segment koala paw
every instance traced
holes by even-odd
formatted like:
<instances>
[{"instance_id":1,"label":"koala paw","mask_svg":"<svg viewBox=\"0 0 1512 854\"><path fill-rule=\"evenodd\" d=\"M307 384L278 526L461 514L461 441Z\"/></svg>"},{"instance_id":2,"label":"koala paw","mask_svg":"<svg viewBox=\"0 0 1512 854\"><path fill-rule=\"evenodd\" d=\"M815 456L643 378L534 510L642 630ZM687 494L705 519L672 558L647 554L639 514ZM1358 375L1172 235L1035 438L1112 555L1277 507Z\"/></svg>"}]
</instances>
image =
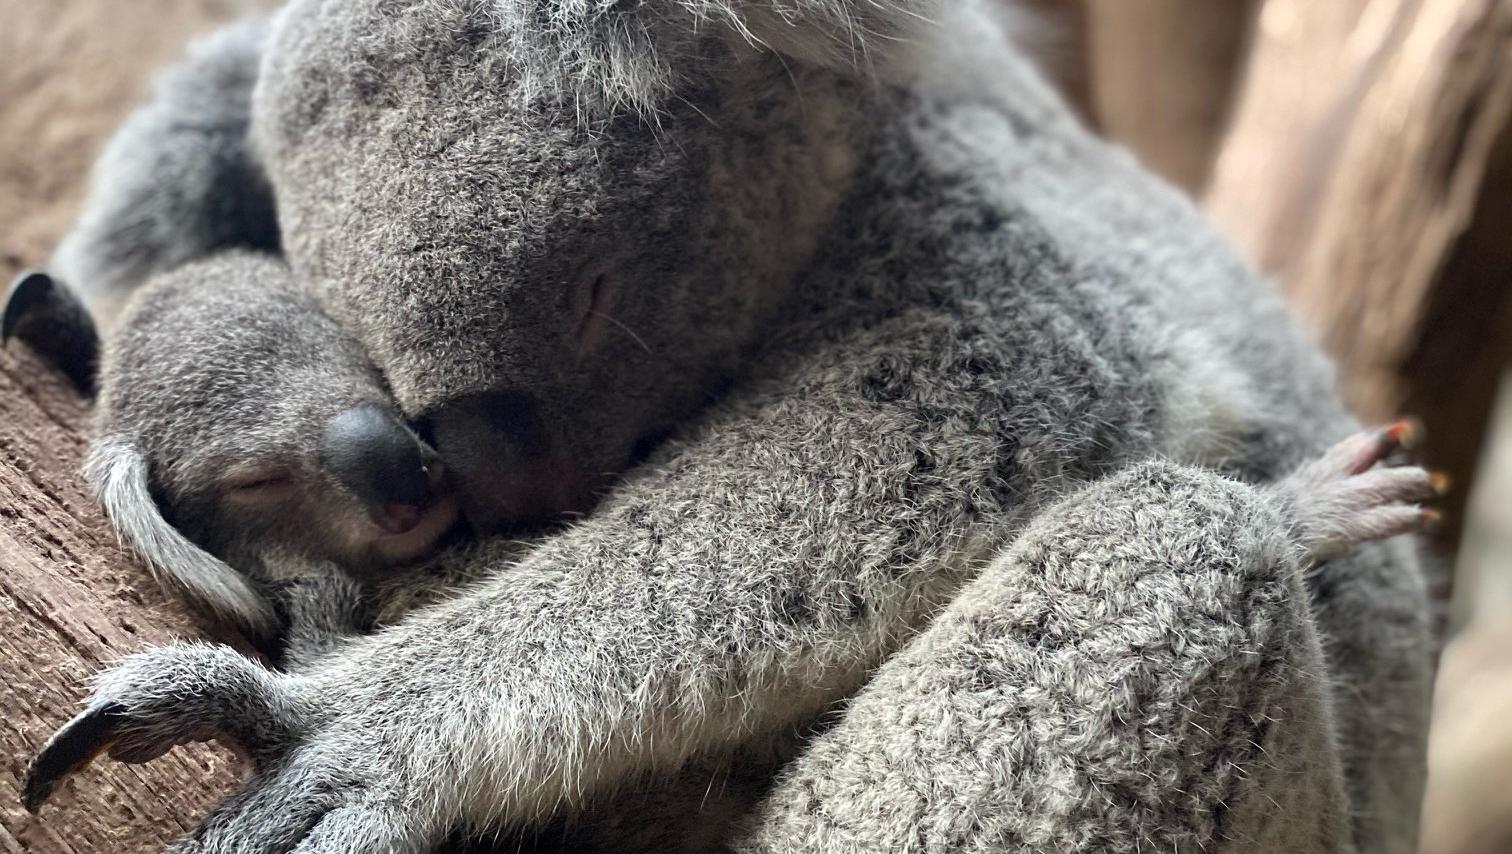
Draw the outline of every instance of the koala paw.
<instances>
[{"instance_id":1,"label":"koala paw","mask_svg":"<svg viewBox=\"0 0 1512 854\"><path fill-rule=\"evenodd\" d=\"M431 841L417 830L427 791L401 772L400 750L384 742L397 731L385 725L404 705L343 702L331 687L270 670L226 646L186 644L158 648L128 657L99 677L86 709L50 738L28 770L24 785L24 804L34 812L64 779L102 753L122 762L147 762L177 745L214 738L238 746L253 757L257 771L250 781L208 815L197 830L168 849L179 854L300 852L304 854L425 851Z\"/></svg>"},{"instance_id":2,"label":"koala paw","mask_svg":"<svg viewBox=\"0 0 1512 854\"><path fill-rule=\"evenodd\" d=\"M229 647L204 644L187 644L163 647L127 657L98 676L87 708L64 726L42 748L27 771L23 792L24 806L35 812L61 782L103 752L120 762L137 763L150 761L176 745L222 737L234 740L255 756L288 736L289 703L283 702L277 676Z\"/></svg>"},{"instance_id":3,"label":"koala paw","mask_svg":"<svg viewBox=\"0 0 1512 854\"><path fill-rule=\"evenodd\" d=\"M367 633L371 629L372 620L361 586L342 572L304 576L273 583L271 597L278 608L286 628L275 660L282 670L296 671L306 667L316 659L338 648L350 638Z\"/></svg>"},{"instance_id":4,"label":"koala paw","mask_svg":"<svg viewBox=\"0 0 1512 854\"><path fill-rule=\"evenodd\" d=\"M1448 477L1411 464L1392 464L1401 454L1421 440L1422 428L1415 421L1402 419L1380 430L1355 434L1330 448L1321 458L1304 465L1278 485L1288 507L1296 539L1312 559L1319 561L1344 554L1363 543L1422 530L1439 518L1437 511L1421 506L1445 494L1449 488Z\"/></svg>"}]
</instances>

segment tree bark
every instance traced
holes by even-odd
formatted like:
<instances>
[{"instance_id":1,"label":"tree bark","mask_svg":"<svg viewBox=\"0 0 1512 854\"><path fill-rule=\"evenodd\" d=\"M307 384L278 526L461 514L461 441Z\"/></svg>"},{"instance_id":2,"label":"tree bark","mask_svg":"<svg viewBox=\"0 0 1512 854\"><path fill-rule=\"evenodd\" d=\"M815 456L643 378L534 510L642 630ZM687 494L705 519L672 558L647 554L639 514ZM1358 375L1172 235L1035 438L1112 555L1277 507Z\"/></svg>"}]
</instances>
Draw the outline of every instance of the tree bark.
<instances>
[{"instance_id":1,"label":"tree bark","mask_svg":"<svg viewBox=\"0 0 1512 854\"><path fill-rule=\"evenodd\" d=\"M237 774L229 753L203 745L181 748L146 766L127 766L102 759L65 786L37 817L26 814L20 805L19 784L27 762L50 733L79 710L90 674L122 655L149 645L200 633L193 621L161 592L144 566L119 546L78 473L86 442L88 409L61 377L16 343L0 354L0 615L0 710L0 746L8 760L0 782L0 851L45 854L157 851L227 789Z\"/></svg>"},{"instance_id":2,"label":"tree bark","mask_svg":"<svg viewBox=\"0 0 1512 854\"><path fill-rule=\"evenodd\" d=\"M1427 462L1454 475L1459 487L1448 499L1441 541L1456 542L1499 375L1507 359L1512 232L1512 1L1499 0L1267 0L1237 119L1224 144L1207 204L1211 214L1270 272L1278 276L1294 305L1341 367L1344 392L1359 413L1374 420L1409 411L1428 425Z\"/></svg>"},{"instance_id":3,"label":"tree bark","mask_svg":"<svg viewBox=\"0 0 1512 854\"><path fill-rule=\"evenodd\" d=\"M83 483L79 468L88 437L88 407L61 378L17 342L0 352L0 692L0 745L6 758L0 778L0 853L129 854L159 850L229 789L237 773L229 753L203 745L179 749L146 766L125 766L103 759L59 791L38 817L26 814L20 805L19 787L26 765L47 736L79 710L89 675L107 663L150 644L203 633L185 611L162 594L145 567L120 547ZM259 0L156 0L152 3L117 3L106 0L0 0L0 198L0 286L22 266L39 264L74 215L98 147L146 92L151 70L180 54L190 36L266 3Z\"/></svg>"}]
</instances>

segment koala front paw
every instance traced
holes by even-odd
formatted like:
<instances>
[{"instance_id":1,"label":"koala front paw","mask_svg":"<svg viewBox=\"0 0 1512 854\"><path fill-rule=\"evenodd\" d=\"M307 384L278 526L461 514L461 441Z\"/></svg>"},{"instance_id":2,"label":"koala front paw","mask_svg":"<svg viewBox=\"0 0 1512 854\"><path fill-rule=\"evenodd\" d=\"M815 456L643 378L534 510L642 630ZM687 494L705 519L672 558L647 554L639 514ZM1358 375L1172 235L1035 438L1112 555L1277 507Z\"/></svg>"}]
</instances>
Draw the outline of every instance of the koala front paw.
<instances>
[{"instance_id":1,"label":"koala front paw","mask_svg":"<svg viewBox=\"0 0 1512 854\"><path fill-rule=\"evenodd\" d=\"M1448 488L1448 477L1409 463L1394 464L1402 450L1411 448L1421 436L1421 427L1411 420L1400 420L1383 429L1352 435L1329 449L1321 458L1304 465L1277 486L1289 512L1295 537L1311 559L1320 561L1346 553L1363 543L1418 531L1438 518L1437 512L1422 505L1444 495Z\"/></svg>"},{"instance_id":2,"label":"koala front paw","mask_svg":"<svg viewBox=\"0 0 1512 854\"><path fill-rule=\"evenodd\" d=\"M331 572L281 580L272 585L271 596L286 626L282 646L273 657L280 670L295 671L304 668L316 659L338 648L349 639L366 633L372 628L372 619L361 585L343 573Z\"/></svg>"},{"instance_id":3,"label":"koala front paw","mask_svg":"<svg viewBox=\"0 0 1512 854\"><path fill-rule=\"evenodd\" d=\"M63 780L103 752L120 761L136 763L152 760L176 745L215 738L237 746L253 757L257 770L252 779L208 815L196 832L172 845L171 852L258 854L262 852L403 852L428 850L429 840L417 830L427 792L401 772L403 751L416 746L401 739L393 745L395 728L385 725L407 707L401 702L381 708L377 702L357 703L330 686L271 670L225 646L195 643L157 648L131 656L99 676L85 710L56 733L41 750L26 774L23 798L28 809L35 811Z\"/></svg>"},{"instance_id":4,"label":"koala front paw","mask_svg":"<svg viewBox=\"0 0 1512 854\"><path fill-rule=\"evenodd\" d=\"M65 779L103 752L121 762L140 763L152 760L176 745L219 737L233 741L256 757L289 740L297 712L278 676L227 646L193 643L159 648L132 655L97 676L87 708L56 732L42 748L27 771L23 792L24 805L34 812Z\"/></svg>"}]
</instances>

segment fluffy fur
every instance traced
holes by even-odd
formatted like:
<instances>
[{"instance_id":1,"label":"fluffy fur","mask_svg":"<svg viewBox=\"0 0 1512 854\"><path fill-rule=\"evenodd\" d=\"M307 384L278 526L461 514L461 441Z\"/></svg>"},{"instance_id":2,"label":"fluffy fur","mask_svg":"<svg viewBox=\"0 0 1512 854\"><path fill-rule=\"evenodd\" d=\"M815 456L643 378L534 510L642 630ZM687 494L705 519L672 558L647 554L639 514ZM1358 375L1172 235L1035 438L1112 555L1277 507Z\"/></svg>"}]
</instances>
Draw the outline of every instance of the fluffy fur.
<instances>
[{"instance_id":1,"label":"fluffy fur","mask_svg":"<svg viewBox=\"0 0 1512 854\"><path fill-rule=\"evenodd\" d=\"M59 246L49 264L49 272L82 294L98 321L112 321L131 292L155 272L167 270L218 249L239 247L269 252L277 250L278 236L271 191L249 144L250 104L268 21L250 18L194 45L186 59L161 73L152 98L129 117L97 161L79 222Z\"/></svg>"},{"instance_id":2,"label":"fluffy fur","mask_svg":"<svg viewBox=\"0 0 1512 854\"><path fill-rule=\"evenodd\" d=\"M390 536L375 527L363 502L321 457L323 429L336 418L361 406L389 416L400 439L421 449L421 441L403 427L385 382L351 336L331 320L295 282L286 265L270 256L237 251L195 261L153 278L136 293L106 344L96 416L97 436L85 472L115 526L166 581L215 614L265 637L275 627L274 612L255 582L269 582L292 574L285 565L323 561L367 577L425 553L455 520L455 509L442 499L426 509L414 529Z\"/></svg>"},{"instance_id":3,"label":"fluffy fur","mask_svg":"<svg viewBox=\"0 0 1512 854\"><path fill-rule=\"evenodd\" d=\"M1322 360L1297 335L1276 295L1244 267L1185 200L1083 130L982 11L968 4L939 17L941 49L907 82L882 85L775 38L783 56L745 48L739 29L662 2L584 9L548 3L518 17L466 0L294 0L278 19L254 104L254 134L274 185L289 262L373 358L408 415L430 421L457 470L480 473L462 486L476 522L500 522L521 504L506 488L530 461L597 474L623 472L663 430L676 430L574 527L527 550L493 540L443 558L440 566L482 578L459 595L270 681L294 721L247 786L177 851L422 850L460 826L516 825L579 812L646 776L671 777L689 761L719 763L795 729L813 737L732 843L755 850L1411 850L1420 788L1430 668L1424 588L1408 543L1371 544L1303 582L1288 537L1296 528L1254 484L1273 484L1351 429ZM657 124L575 103L581 79L622 91L660 91ZM669 74L611 71L619 50Z\"/></svg>"}]
</instances>

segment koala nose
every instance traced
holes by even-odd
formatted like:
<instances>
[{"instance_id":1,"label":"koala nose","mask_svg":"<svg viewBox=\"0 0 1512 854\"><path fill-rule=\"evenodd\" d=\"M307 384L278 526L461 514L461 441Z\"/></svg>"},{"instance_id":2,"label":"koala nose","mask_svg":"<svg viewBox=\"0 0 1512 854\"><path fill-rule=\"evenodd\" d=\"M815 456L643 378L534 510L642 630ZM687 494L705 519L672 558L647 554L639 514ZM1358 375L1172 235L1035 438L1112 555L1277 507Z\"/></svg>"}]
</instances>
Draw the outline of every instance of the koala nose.
<instances>
[{"instance_id":1,"label":"koala nose","mask_svg":"<svg viewBox=\"0 0 1512 854\"><path fill-rule=\"evenodd\" d=\"M431 413L429 420L438 452L447 465L460 496L463 513L474 528L485 532L539 525L565 513L588 509L598 484L558 447L534 400L524 392L501 391L454 399Z\"/></svg>"},{"instance_id":2,"label":"koala nose","mask_svg":"<svg viewBox=\"0 0 1512 854\"><path fill-rule=\"evenodd\" d=\"M440 465L435 453L394 415L375 405L361 404L336 415L327 425L318 444L319 459L323 467L362 501L373 522L391 534L405 533L417 525L424 509L434 498L439 483Z\"/></svg>"}]
</instances>

